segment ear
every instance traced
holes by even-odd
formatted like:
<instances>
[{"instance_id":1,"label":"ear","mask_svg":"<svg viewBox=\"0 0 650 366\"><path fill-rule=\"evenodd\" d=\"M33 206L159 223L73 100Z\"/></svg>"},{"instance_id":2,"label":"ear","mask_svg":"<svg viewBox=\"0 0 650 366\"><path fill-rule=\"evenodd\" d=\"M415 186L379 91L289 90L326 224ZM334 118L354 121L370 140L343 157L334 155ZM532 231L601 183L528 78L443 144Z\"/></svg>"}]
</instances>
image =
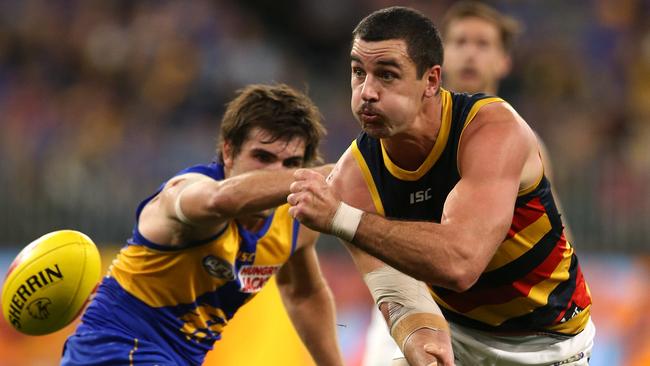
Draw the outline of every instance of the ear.
<instances>
[{"instance_id":1,"label":"ear","mask_svg":"<svg viewBox=\"0 0 650 366\"><path fill-rule=\"evenodd\" d=\"M224 141L222 148L222 154L224 165L224 167L228 169L229 171L232 167L233 162L234 158L233 150L232 146L229 141Z\"/></svg>"},{"instance_id":2,"label":"ear","mask_svg":"<svg viewBox=\"0 0 650 366\"><path fill-rule=\"evenodd\" d=\"M424 72L423 78L426 82L424 93L424 97L430 98L438 94L441 86L441 65L435 65Z\"/></svg>"}]
</instances>

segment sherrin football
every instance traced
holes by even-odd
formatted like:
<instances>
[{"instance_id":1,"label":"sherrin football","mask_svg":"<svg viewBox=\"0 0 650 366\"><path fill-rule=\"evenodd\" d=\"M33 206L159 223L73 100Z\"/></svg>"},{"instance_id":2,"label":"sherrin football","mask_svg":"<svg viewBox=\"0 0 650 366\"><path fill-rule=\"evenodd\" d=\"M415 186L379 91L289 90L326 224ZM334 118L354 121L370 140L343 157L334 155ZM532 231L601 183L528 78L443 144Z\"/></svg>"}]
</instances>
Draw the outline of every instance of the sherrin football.
<instances>
[{"instance_id":1,"label":"sherrin football","mask_svg":"<svg viewBox=\"0 0 650 366\"><path fill-rule=\"evenodd\" d=\"M47 234L32 242L21 251L9 267L2 290L2 311L5 319L17 330L28 335L41 335L55 332L72 322L80 313L100 279L101 263L99 252L90 238L81 232L70 230L61 230Z\"/></svg>"}]
</instances>

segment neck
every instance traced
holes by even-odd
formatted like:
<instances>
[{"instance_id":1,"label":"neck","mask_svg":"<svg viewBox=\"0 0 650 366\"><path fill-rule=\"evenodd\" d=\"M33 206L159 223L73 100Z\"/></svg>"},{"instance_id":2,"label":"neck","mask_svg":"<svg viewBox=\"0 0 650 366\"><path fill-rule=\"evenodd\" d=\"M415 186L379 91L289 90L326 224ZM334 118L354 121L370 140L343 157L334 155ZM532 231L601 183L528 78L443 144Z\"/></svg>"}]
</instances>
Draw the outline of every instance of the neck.
<instances>
[{"instance_id":1,"label":"neck","mask_svg":"<svg viewBox=\"0 0 650 366\"><path fill-rule=\"evenodd\" d=\"M406 170L416 170L424 161L431 151L435 144L441 126L442 116L442 91L435 96L424 102L421 112L415 118L409 129L388 138L382 139L382 142L387 152L393 163Z\"/></svg>"},{"instance_id":2,"label":"neck","mask_svg":"<svg viewBox=\"0 0 650 366\"><path fill-rule=\"evenodd\" d=\"M264 219L263 219L258 216L249 216L245 217L237 218L237 222L239 222L246 230L250 231L255 232L261 229L263 225L264 221Z\"/></svg>"},{"instance_id":3,"label":"neck","mask_svg":"<svg viewBox=\"0 0 650 366\"><path fill-rule=\"evenodd\" d=\"M497 94L498 84L496 83L491 83L486 87L484 91L480 91L488 95L496 96Z\"/></svg>"}]
</instances>

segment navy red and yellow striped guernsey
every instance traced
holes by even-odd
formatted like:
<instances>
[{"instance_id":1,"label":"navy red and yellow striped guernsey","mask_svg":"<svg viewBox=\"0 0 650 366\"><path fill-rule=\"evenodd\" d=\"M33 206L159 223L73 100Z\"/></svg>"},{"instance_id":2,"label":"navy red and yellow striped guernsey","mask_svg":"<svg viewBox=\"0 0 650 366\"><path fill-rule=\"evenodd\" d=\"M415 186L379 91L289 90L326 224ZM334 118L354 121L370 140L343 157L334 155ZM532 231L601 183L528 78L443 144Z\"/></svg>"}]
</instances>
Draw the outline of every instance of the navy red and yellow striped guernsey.
<instances>
[{"instance_id":1,"label":"navy red and yellow striped guernsey","mask_svg":"<svg viewBox=\"0 0 650 366\"><path fill-rule=\"evenodd\" d=\"M549 181L543 175L535 185L519 192L514 209L513 221L506 237L483 273L471 288L461 293L434 286L430 290L448 320L475 329L506 334L541 332L574 335L582 331L589 320L591 297L572 246L566 239L562 222L553 198ZM442 121L438 137L431 152L416 171L408 171L400 168L391 161L380 140L373 138L362 132L351 145L351 150L362 172L372 197L377 212L389 218L440 222L446 197L460 179L457 161L458 148L464 130L483 105L504 100L479 94L471 95L454 93L442 89Z\"/></svg>"}]
</instances>

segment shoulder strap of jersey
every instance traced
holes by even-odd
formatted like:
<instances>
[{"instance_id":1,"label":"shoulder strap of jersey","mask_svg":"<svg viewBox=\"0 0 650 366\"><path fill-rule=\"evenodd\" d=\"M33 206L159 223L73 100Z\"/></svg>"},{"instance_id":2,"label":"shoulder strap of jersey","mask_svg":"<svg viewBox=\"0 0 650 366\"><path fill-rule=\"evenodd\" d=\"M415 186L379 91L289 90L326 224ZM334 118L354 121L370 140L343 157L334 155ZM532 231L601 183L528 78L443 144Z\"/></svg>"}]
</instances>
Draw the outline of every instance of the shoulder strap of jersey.
<instances>
[{"instance_id":1,"label":"shoulder strap of jersey","mask_svg":"<svg viewBox=\"0 0 650 366\"><path fill-rule=\"evenodd\" d=\"M370 194L377 213L383 216L386 214L376 185L369 167L364 156L359 147L358 143L369 143L367 140L368 136L362 132L358 138L352 142L349 148L361 172Z\"/></svg>"}]
</instances>

